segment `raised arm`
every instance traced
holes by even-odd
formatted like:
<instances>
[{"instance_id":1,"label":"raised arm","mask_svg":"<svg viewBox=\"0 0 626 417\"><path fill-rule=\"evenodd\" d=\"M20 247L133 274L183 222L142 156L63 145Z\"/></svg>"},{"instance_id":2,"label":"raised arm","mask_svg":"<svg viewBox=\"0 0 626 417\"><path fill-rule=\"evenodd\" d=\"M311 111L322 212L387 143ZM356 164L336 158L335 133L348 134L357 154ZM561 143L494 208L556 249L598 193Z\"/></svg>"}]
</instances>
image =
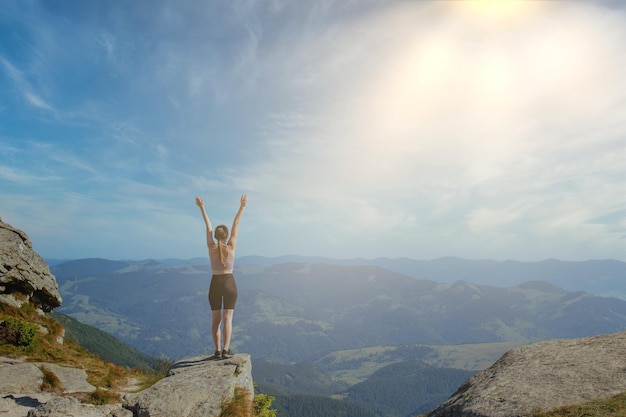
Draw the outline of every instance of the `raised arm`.
<instances>
[{"instance_id":1,"label":"raised arm","mask_svg":"<svg viewBox=\"0 0 626 417\"><path fill-rule=\"evenodd\" d=\"M205 223L206 229L206 234L207 246L215 244L212 233L212 228L211 223L205 210L204 203L203 199L196 195L196 204L200 209Z\"/></svg>"},{"instance_id":2,"label":"raised arm","mask_svg":"<svg viewBox=\"0 0 626 417\"><path fill-rule=\"evenodd\" d=\"M238 235L238 225L242 214L247 203L247 195L241 195L240 206L235 216L231 230L231 235L227 245L231 246L233 249L235 248Z\"/></svg>"}]
</instances>

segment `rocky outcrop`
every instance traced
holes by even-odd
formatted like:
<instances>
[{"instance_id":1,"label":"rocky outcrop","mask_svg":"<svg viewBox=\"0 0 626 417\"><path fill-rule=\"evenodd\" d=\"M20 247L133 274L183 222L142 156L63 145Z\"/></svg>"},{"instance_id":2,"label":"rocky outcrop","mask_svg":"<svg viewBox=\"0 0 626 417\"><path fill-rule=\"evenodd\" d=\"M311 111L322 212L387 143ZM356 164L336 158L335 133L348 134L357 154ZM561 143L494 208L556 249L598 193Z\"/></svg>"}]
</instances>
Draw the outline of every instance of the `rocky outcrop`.
<instances>
[{"instance_id":1,"label":"rocky outcrop","mask_svg":"<svg viewBox=\"0 0 626 417\"><path fill-rule=\"evenodd\" d=\"M44 311L48 312L61 305L62 299L58 291L58 287L55 277L51 274L47 264L33 249L27 234L5 223L0 218L0 302L18 307L25 302L31 301Z\"/></svg>"},{"instance_id":2,"label":"rocky outcrop","mask_svg":"<svg viewBox=\"0 0 626 417\"><path fill-rule=\"evenodd\" d=\"M221 413L221 407L233 397L236 389L241 389L249 395L248 401L252 402L254 391L251 370L251 363L249 354L236 354L232 358L218 361L203 357L191 358L175 363L168 372L167 377L159 381L151 387L135 393L126 392L122 403L99 406L81 403L77 397L95 391L95 387L88 383L85 371L47 363L36 363L24 362L18 359L0 358L0 415L15 417L73 416L90 417L152 417L156 416L181 417L218 417ZM42 391L43 366L60 380L61 389L58 393Z\"/></svg>"},{"instance_id":3,"label":"rocky outcrop","mask_svg":"<svg viewBox=\"0 0 626 417\"><path fill-rule=\"evenodd\" d=\"M246 390L250 397L251 402L254 391L251 370L250 356L246 354L238 354L229 359L221 360L212 360L206 357L197 357L178 362L169 370L167 377L159 381L151 387L136 394L130 394L125 397L123 404L125 408L133 411L134 416L141 417L169 416L174 417L216 417L220 415L222 404L232 398L236 388Z\"/></svg>"},{"instance_id":4,"label":"rocky outcrop","mask_svg":"<svg viewBox=\"0 0 626 417\"><path fill-rule=\"evenodd\" d=\"M626 332L576 339L553 340L532 344L509 351L490 367L469 379L444 403L428 415L428 417L521 417L537 410L547 410L568 404L578 403L606 397L626 391Z\"/></svg>"},{"instance_id":5,"label":"rocky outcrop","mask_svg":"<svg viewBox=\"0 0 626 417\"><path fill-rule=\"evenodd\" d=\"M60 366L56 364L35 362L25 362L21 360L0 357L0 415L15 417L73 416L90 417L133 417L132 412L122 408L121 404L117 404L102 406L96 406L81 403L77 398L72 397L73 394L81 394L93 392L97 388L87 382L87 375L84 370L75 368ZM58 392L49 392L42 389L43 373L44 368L58 378L60 385Z\"/></svg>"},{"instance_id":6,"label":"rocky outcrop","mask_svg":"<svg viewBox=\"0 0 626 417\"><path fill-rule=\"evenodd\" d=\"M148 389L134 393L126 392L123 403L97 406L83 403L78 399L95 391L96 387L87 382L87 374L84 370L49 363L29 362L21 359L0 357L0 415L12 417L37 417L68 416L95 417L145 417L156 416L179 417L216 417L221 414L222 406L233 398L238 388L248 395L247 402L251 408L254 391L252 379L250 354L238 354L228 359L216 361L206 357L197 357L175 363L168 372L167 376ZM5 223L0 220L0 303L20 307L23 303L31 301L47 313L62 304L56 280L43 259L34 251L27 234ZM55 375L59 385L54 392L47 391L43 385L44 373Z\"/></svg>"}]
</instances>

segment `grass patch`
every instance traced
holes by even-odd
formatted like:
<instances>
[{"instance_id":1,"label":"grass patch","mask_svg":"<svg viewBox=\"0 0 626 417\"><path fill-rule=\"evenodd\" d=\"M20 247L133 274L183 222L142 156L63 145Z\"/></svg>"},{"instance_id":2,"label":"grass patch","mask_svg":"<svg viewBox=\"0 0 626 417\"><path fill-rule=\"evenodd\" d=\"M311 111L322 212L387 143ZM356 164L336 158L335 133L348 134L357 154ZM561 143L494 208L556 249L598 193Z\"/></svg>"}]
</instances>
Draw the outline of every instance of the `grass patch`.
<instances>
[{"instance_id":1,"label":"grass patch","mask_svg":"<svg viewBox=\"0 0 626 417\"><path fill-rule=\"evenodd\" d=\"M119 393L100 389L99 389L88 394L85 398L81 399L82 402L91 404L96 405L101 405L117 403L121 402L121 397Z\"/></svg>"},{"instance_id":2,"label":"grass patch","mask_svg":"<svg viewBox=\"0 0 626 417\"><path fill-rule=\"evenodd\" d=\"M139 389L142 390L149 387L153 385L158 381L166 376L167 372L175 362L175 360L165 357L157 358L153 359L154 365L154 369L149 372L138 372L139 380Z\"/></svg>"},{"instance_id":3,"label":"grass patch","mask_svg":"<svg viewBox=\"0 0 626 417\"><path fill-rule=\"evenodd\" d=\"M564 406L552 410L533 413L530 417L622 417L626 416L626 392L603 399L600 399L585 403Z\"/></svg>"},{"instance_id":4,"label":"grass patch","mask_svg":"<svg viewBox=\"0 0 626 417\"><path fill-rule=\"evenodd\" d=\"M586 403L575 404L567 405L546 411L537 411L524 417L622 417L626 416L626 392L624 392L607 398L594 400ZM427 413L416 416L417 417L426 417Z\"/></svg>"},{"instance_id":5,"label":"grass patch","mask_svg":"<svg viewBox=\"0 0 626 417\"><path fill-rule=\"evenodd\" d=\"M251 393L246 389L236 387L234 393L233 397L228 400L222 400L220 417L253 417L253 402Z\"/></svg>"},{"instance_id":6,"label":"grass patch","mask_svg":"<svg viewBox=\"0 0 626 417\"><path fill-rule=\"evenodd\" d=\"M63 393L63 387L61 382L57 376L45 366L39 366L39 368L43 374L41 386L41 390L45 392L59 393Z\"/></svg>"},{"instance_id":7,"label":"grass patch","mask_svg":"<svg viewBox=\"0 0 626 417\"><path fill-rule=\"evenodd\" d=\"M171 363L165 359L156 361L155 369L148 371L116 365L105 361L70 338L66 338L61 345L58 341L64 331L63 326L51 316L41 315L33 305L25 303L19 309L5 304L0 304L0 355L9 357L20 358L30 362L46 362L85 370L88 382L97 388L93 398L81 398L81 400L96 404L106 401L119 401L119 390L128 384L130 380L136 381L139 387L146 388L163 378ZM44 364L41 368L44 376L41 388L47 391L62 392L60 381L53 373L46 369Z\"/></svg>"}]
</instances>

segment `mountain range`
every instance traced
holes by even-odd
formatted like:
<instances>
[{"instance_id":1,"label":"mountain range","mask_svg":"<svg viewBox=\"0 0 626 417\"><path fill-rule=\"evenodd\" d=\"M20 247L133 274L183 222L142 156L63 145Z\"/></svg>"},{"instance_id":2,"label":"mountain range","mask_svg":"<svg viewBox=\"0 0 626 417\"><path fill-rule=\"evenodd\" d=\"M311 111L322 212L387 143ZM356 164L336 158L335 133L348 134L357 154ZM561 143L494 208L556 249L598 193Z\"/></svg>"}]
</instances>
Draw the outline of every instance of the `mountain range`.
<instances>
[{"instance_id":1,"label":"mountain range","mask_svg":"<svg viewBox=\"0 0 626 417\"><path fill-rule=\"evenodd\" d=\"M547 282L533 280L538 276L546 276L548 272L530 275L527 281L511 287L499 287L460 280L450 283L415 278L373 265L346 265L311 263L255 264L240 262L235 272L239 289L239 299L235 316L234 349L251 353L252 358L286 363L316 360L332 351L382 345L483 343L488 342L519 342L558 338L580 337L626 330L626 301L617 298L596 296L582 291L568 291ZM170 264L153 261L114 261L99 259L82 259L51 266L64 301L59 311L109 332L143 352L178 357L211 351L209 335L210 313L207 300L210 267L206 262ZM602 266L598 275L600 280L610 270L611 277L619 275L621 263L613 261L598 261Z\"/></svg>"},{"instance_id":2,"label":"mountain range","mask_svg":"<svg viewBox=\"0 0 626 417\"><path fill-rule=\"evenodd\" d=\"M368 265L377 266L418 279L426 279L444 283L451 283L462 280L472 283L500 287L511 287L530 280L548 282L558 287L571 291L584 291L599 296L620 298L626 300L626 262L612 259L577 261L564 261L552 259L530 262L525 262L510 260L503 261L487 260L473 260L454 257L446 257L429 260L421 260L405 258L343 259L291 255L275 257L245 256L237 259L237 265L262 265L267 266L288 263L303 263L326 264L352 266L357 265ZM168 265L197 264L208 263L208 258L196 258L188 260L172 259L157 260ZM70 261L59 259L46 259L48 265L53 266Z\"/></svg>"},{"instance_id":3,"label":"mountain range","mask_svg":"<svg viewBox=\"0 0 626 417\"><path fill-rule=\"evenodd\" d=\"M341 265L370 265L377 266L418 279L426 279L446 283L451 283L462 280L472 283L500 287L510 287L529 281L545 281L564 289L572 291L584 291L595 295L620 298L626 300L626 262L612 259L577 261L565 261L550 259L534 262L482 260L473 260L454 257L446 257L429 260L419 260L407 258L343 259L297 256L286 256L270 258L254 256L248 256L237 260L241 264L250 264L271 265L285 263L317 263ZM193 261L203 261L199 258Z\"/></svg>"},{"instance_id":4,"label":"mountain range","mask_svg":"<svg viewBox=\"0 0 626 417\"><path fill-rule=\"evenodd\" d=\"M536 270L519 283L506 287L482 284L465 280L487 265L503 265L477 261L479 265L460 267L465 261L452 258L431 263L431 271L423 277L441 277L441 281L416 277L376 265L314 262L280 262L288 259L246 258L239 261L235 272L239 289L233 345L237 351L250 353L254 360L254 380L261 392L276 396L275 405L282 415L304 416L302 410L337 409L353 404L362 411L354 409L349 414L401 417L427 411L443 401L469 376L487 367L509 349L537 340L578 337L626 330L626 301L612 297L603 297L583 291L568 291L540 278L565 279L572 264L552 261L531 266L512 263L514 271ZM56 264L52 267L65 302L58 310L113 334L145 353L175 357L185 357L210 352L210 314L207 301L210 267L205 259L186 261L113 261L101 259L83 259ZM573 282L590 287L596 279L605 282L620 278L622 263L613 261L592 261L598 268L596 275L586 262L582 271L572 272ZM497 273L480 275L483 281L496 281ZM393 269L400 270L411 261L401 260ZM457 280L453 280L451 271L458 271Z\"/></svg>"}]
</instances>

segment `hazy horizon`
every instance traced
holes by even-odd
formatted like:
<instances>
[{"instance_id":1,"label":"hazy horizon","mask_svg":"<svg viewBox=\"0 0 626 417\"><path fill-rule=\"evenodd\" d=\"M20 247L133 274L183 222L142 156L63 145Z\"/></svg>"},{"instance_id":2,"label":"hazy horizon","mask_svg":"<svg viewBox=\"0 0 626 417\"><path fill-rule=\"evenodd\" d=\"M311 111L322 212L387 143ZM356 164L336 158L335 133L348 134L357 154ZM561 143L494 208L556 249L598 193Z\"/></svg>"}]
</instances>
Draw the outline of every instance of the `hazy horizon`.
<instances>
[{"instance_id":1,"label":"hazy horizon","mask_svg":"<svg viewBox=\"0 0 626 417\"><path fill-rule=\"evenodd\" d=\"M568 263L577 263L599 261L616 261L622 263L626 263L626 261L613 258L582 259L573 261L554 258L549 258L527 261L515 259L505 259L501 260L489 258L467 258L450 255L431 258L401 257L388 257L384 256L376 257L345 257L347 258L310 255L288 254L269 256L250 254L235 257L237 267L237 261L246 258L276 259L289 258L317 259L335 261L368 261L385 260L398 261L405 260L421 262L429 262L450 259L456 259L464 261L477 262L490 262L501 263L508 262L531 263L538 263L550 261L554 261ZM64 262L91 259L99 259L120 262L146 262L151 261L162 262L175 261L182 262L193 261L203 259L207 264L210 262L208 256L200 256L188 258L178 258L174 257L164 258L153 257L139 258L106 258L98 256L92 257L72 258L42 257L47 261Z\"/></svg>"}]
</instances>

